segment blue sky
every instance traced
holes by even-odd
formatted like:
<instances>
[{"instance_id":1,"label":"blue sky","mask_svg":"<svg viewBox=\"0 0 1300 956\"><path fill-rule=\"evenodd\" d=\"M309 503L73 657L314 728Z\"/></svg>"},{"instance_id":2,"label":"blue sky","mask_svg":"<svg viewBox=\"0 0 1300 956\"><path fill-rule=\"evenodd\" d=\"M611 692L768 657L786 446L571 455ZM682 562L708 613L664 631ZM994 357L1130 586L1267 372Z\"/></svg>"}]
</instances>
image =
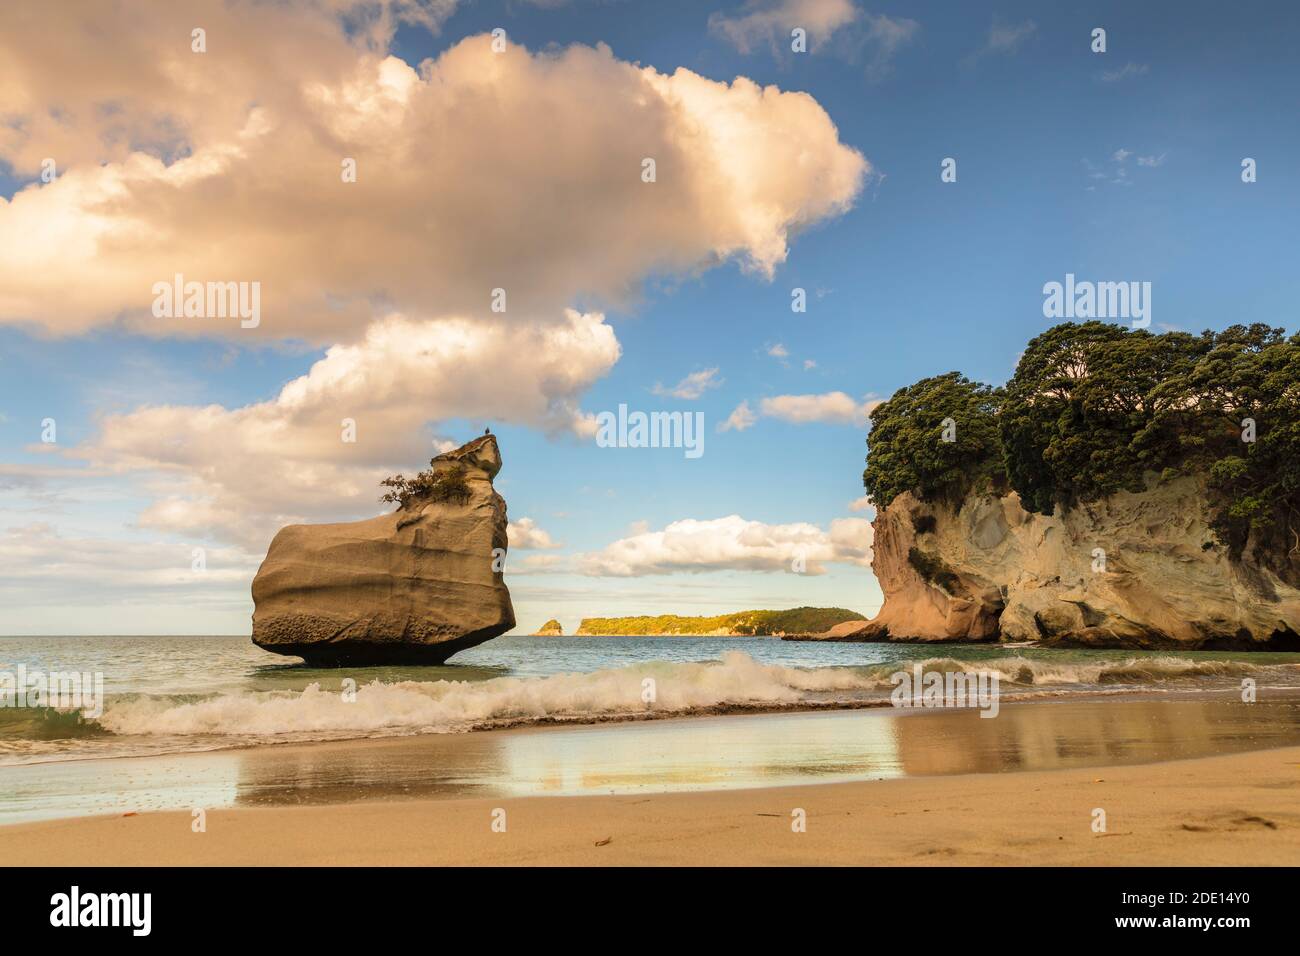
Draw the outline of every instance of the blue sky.
<instances>
[{"instance_id":1,"label":"blue sky","mask_svg":"<svg viewBox=\"0 0 1300 956\"><path fill-rule=\"evenodd\" d=\"M835 604L874 614L880 591L862 561L831 560L820 575L703 561L666 573L592 574L575 563L617 541L688 519L708 521L734 514L766 526L864 520L871 512L848 508L861 494L866 425L762 416L745 430L715 430L742 401L756 411L764 397L845 393L857 402L883 397L921 377L956 369L984 382L1005 382L1025 341L1044 329L1042 285L1072 272L1081 278L1150 281L1154 327L1194 330L1262 320L1294 331L1300 276L1293 264L1300 211L1296 9L1292 4L970 3L857 4L860 16L808 54L775 53L765 41L742 53L709 19L744 15L740 4L575 2L556 5L462 3L434 35L417 23L398 28L390 50L413 66L495 26L529 49L607 43L616 58L670 73L680 67L722 83L739 76L811 96L872 168L850 209L800 230L770 280L730 262L638 278L639 296L602 307L622 349L618 362L580 395L581 409L700 410L706 420L705 455L688 461L679 450L606 448L526 424L462 415L429 423L430 435L465 441L493 424L506 462L498 484L513 518L528 517L560 546L529 551L559 560L508 578L522 630L557 616L568 630L583 616L640 613L717 613L744 608ZM325 354L325 343L158 335L111 322L74 334L33 325L20 311L0 316L0 529L30 529L10 538L0 633L247 633L256 542L141 524L140 515L184 475L87 462L39 447L42 419L56 419L60 449L96 441L104 416L153 405L237 407L269 399ZM715 385L691 400L655 393L709 368ZM888 52L867 28L876 16L915 26ZM9 199L35 179L0 161L0 194ZM190 572L192 547L209 548L207 578ZM807 313L790 312L793 287L808 289ZM1089 51L1090 30L1107 29L1107 53ZM940 161L956 158L958 182L940 183ZM1242 157L1258 161L1258 182L1241 182ZM338 521L374 513L344 501Z\"/></svg>"}]
</instances>

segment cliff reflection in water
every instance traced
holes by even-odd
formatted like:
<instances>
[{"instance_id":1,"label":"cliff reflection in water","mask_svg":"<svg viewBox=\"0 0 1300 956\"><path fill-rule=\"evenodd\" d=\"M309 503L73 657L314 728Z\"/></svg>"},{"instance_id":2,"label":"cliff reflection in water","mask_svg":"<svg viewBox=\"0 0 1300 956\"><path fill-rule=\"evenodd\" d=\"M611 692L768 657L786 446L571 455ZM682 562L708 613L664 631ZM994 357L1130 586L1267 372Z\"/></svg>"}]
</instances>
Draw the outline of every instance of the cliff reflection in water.
<instances>
[{"instance_id":1,"label":"cliff reflection in water","mask_svg":"<svg viewBox=\"0 0 1300 956\"><path fill-rule=\"evenodd\" d=\"M415 738L294 748L292 754L264 748L239 754L239 803L326 802L397 796L507 796L645 792L782 785L909 776L1005 772L1167 761L1300 743L1300 698L1245 704L1229 699L1044 702L1003 706L997 718L983 720L974 709L898 712L892 709L733 716Z\"/></svg>"},{"instance_id":2,"label":"cliff reflection in water","mask_svg":"<svg viewBox=\"0 0 1300 956\"><path fill-rule=\"evenodd\" d=\"M1247 705L1233 698L1166 700L1076 700L1003 705L996 719L983 719L976 710L897 711L889 709L726 716L279 746L114 760L84 760L5 767L7 789L0 793L0 823L64 816L174 809L320 804L414 797L510 797L565 794L634 793L821 783L947 774L990 773L1151 762L1300 744L1300 698L1275 698Z\"/></svg>"},{"instance_id":3,"label":"cliff reflection in water","mask_svg":"<svg viewBox=\"0 0 1300 956\"><path fill-rule=\"evenodd\" d=\"M1300 700L1247 704L1232 700L1197 700L1062 701L1026 706L1004 706L996 719L981 720L975 712L930 711L893 721L901 774L912 776L1038 770L1175 760L1284 745L1300 740Z\"/></svg>"}]
</instances>

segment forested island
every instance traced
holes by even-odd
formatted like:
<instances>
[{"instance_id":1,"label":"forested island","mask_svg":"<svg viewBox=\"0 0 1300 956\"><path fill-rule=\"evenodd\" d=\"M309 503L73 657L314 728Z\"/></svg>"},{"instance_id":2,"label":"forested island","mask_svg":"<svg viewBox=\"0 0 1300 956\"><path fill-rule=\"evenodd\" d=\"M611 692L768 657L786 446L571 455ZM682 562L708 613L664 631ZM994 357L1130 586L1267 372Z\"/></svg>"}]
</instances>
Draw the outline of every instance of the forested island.
<instances>
[{"instance_id":1,"label":"forested island","mask_svg":"<svg viewBox=\"0 0 1300 956\"><path fill-rule=\"evenodd\" d=\"M786 610L749 610L715 616L687 616L673 615L584 618L575 634L580 635L755 636L784 636L794 634L812 634L825 632L835 625L850 621L866 621L860 613L841 608L800 607Z\"/></svg>"}]
</instances>

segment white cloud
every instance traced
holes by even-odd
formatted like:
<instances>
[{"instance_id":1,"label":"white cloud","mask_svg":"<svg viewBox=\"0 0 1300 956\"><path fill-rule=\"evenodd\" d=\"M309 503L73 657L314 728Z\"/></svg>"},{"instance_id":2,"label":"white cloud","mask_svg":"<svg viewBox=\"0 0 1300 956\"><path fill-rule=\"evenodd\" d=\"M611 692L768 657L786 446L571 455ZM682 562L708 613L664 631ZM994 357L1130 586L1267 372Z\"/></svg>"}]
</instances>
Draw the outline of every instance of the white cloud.
<instances>
[{"instance_id":1,"label":"white cloud","mask_svg":"<svg viewBox=\"0 0 1300 956\"><path fill-rule=\"evenodd\" d=\"M866 38L872 49L867 69L868 79L877 80L882 78L892 71L892 61L899 50L914 40L920 29L920 25L917 21L905 18L893 18L883 15L865 14Z\"/></svg>"},{"instance_id":2,"label":"white cloud","mask_svg":"<svg viewBox=\"0 0 1300 956\"><path fill-rule=\"evenodd\" d=\"M183 595L196 602L230 603L247 601L247 586L261 555L235 547L207 547L202 550L201 570L195 570L196 558L193 545L161 540L118 540L86 536L64 537L49 523L39 522L0 530L0 599L8 607L48 600L66 604L95 604L104 601L106 592L129 589L132 601L147 605L151 599L173 599Z\"/></svg>"},{"instance_id":3,"label":"white cloud","mask_svg":"<svg viewBox=\"0 0 1300 956\"><path fill-rule=\"evenodd\" d=\"M427 317L488 315L492 289L506 290L508 313L543 322L578 300L621 304L634 300L647 273L693 273L729 259L766 278L785 260L791 234L851 206L870 168L860 153L840 143L835 125L811 96L758 85L742 77L723 84L681 68L668 74L617 59L608 47L575 46L535 54L516 44L496 55L486 35L466 38L415 69L386 51L391 25L349 33L336 13L370 8L345 0L298 0L254 5L198 0L125 15L115 5L69 2L34 11L24 4L0 4L0 94L8 121L0 125L0 158L24 177L35 175L44 156L56 157L60 176L0 201L0 321L32 322L61 334L117 322L150 334L264 337L326 343L355 339L370 321L395 311ZM153 318L153 285L181 273L189 280L261 282L262 322L245 331L234 320ZM198 21L208 30L209 53L189 52L190 28ZM391 17L420 17L414 0L386 7ZM657 160L657 182L641 182L641 162L647 155ZM357 183L341 182L341 160L357 161Z\"/></svg>"},{"instance_id":4,"label":"white cloud","mask_svg":"<svg viewBox=\"0 0 1300 956\"><path fill-rule=\"evenodd\" d=\"M734 515L708 520L684 519L670 523L661 531L643 531L615 541L598 552L580 555L579 566L585 574L596 576L629 577L687 572L694 573L724 570L793 571L797 559L809 575L823 574L827 563L841 563L863 566L870 565L873 534L870 522L857 518L835 519L827 531L808 523L771 525Z\"/></svg>"},{"instance_id":5,"label":"white cloud","mask_svg":"<svg viewBox=\"0 0 1300 956\"><path fill-rule=\"evenodd\" d=\"M1013 55L1025 42L1033 37L1037 31L1037 25L1032 19L1015 24L1006 24L995 21L988 32L984 45L971 56L971 60L990 55Z\"/></svg>"},{"instance_id":6,"label":"white cloud","mask_svg":"<svg viewBox=\"0 0 1300 956\"><path fill-rule=\"evenodd\" d=\"M877 81L891 72L893 60L898 51L914 40L920 30L920 24L914 20L860 12L850 0L750 0L731 14L716 12L709 19L710 30L725 39L741 53L749 54L764 46L782 60L790 55L794 28L806 30L809 51L829 50L834 54L853 63L864 56L867 62L866 74L869 80Z\"/></svg>"},{"instance_id":7,"label":"white cloud","mask_svg":"<svg viewBox=\"0 0 1300 956\"><path fill-rule=\"evenodd\" d=\"M828 560L861 566L870 567L873 557L874 530L870 521L857 518L841 518L830 521L830 542L834 556Z\"/></svg>"},{"instance_id":8,"label":"white cloud","mask_svg":"<svg viewBox=\"0 0 1300 956\"><path fill-rule=\"evenodd\" d=\"M520 558L507 558L505 571L511 578L523 575L564 573L571 570L571 559L565 556L550 554L530 554Z\"/></svg>"},{"instance_id":9,"label":"white cloud","mask_svg":"<svg viewBox=\"0 0 1300 956\"><path fill-rule=\"evenodd\" d=\"M1090 179L1120 186L1133 186L1133 181L1129 174L1128 160L1136 155L1134 151L1120 146L1109 157L1111 165L1099 165L1084 157L1082 161ZM1162 165L1167 154L1136 156L1136 166L1144 168L1154 168ZM1088 191L1095 191L1095 186L1087 186Z\"/></svg>"},{"instance_id":10,"label":"white cloud","mask_svg":"<svg viewBox=\"0 0 1300 956\"><path fill-rule=\"evenodd\" d=\"M865 398L860 403L841 390L820 394L784 395L764 398L760 403L761 414L797 424L819 422L865 426L870 412L880 403L878 399Z\"/></svg>"},{"instance_id":11,"label":"white cloud","mask_svg":"<svg viewBox=\"0 0 1300 956\"><path fill-rule=\"evenodd\" d=\"M539 550L552 549L560 547L544 529L540 528L532 518L522 517L516 521L508 522L507 534L510 548L524 550Z\"/></svg>"},{"instance_id":12,"label":"white cloud","mask_svg":"<svg viewBox=\"0 0 1300 956\"><path fill-rule=\"evenodd\" d=\"M378 480L392 471L414 471L443 446L422 432L426 423L462 418L477 422L522 424L557 433L581 429L577 399L619 359L619 345L604 316L567 311L561 323L540 325L448 319L419 321L396 315L371 325L361 343L334 346L306 374L286 384L275 398L246 406L145 406L129 413L104 417L98 436L66 453L101 468L158 474L151 488L158 497L139 518L144 526L264 546L279 526L294 521L379 513ZM357 442L342 442L342 419L356 421Z\"/></svg>"},{"instance_id":13,"label":"white cloud","mask_svg":"<svg viewBox=\"0 0 1300 956\"><path fill-rule=\"evenodd\" d=\"M657 395L674 397L687 400L698 399L707 390L719 387L724 380L717 378L719 370L716 366L691 373L669 389L657 382L651 391Z\"/></svg>"},{"instance_id":14,"label":"white cloud","mask_svg":"<svg viewBox=\"0 0 1300 956\"><path fill-rule=\"evenodd\" d=\"M717 431L722 432L731 430L744 431L756 423L757 417L750 407L748 401L742 401L731 413L726 420L719 425Z\"/></svg>"},{"instance_id":15,"label":"white cloud","mask_svg":"<svg viewBox=\"0 0 1300 956\"><path fill-rule=\"evenodd\" d=\"M712 32L723 37L741 53L748 54L766 45L775 51L790 49L791 31L798 26L806 31L811 49L817 49L839 29L853 22L859 15L851 0L750 0L731 15L715 12L710 16L709 27Z\"/></svg>"},{"instance_id":16,"label":"white cloud","mask_svg":"<svg viewBox=\"0 0 1300 956\"><path fill-rule=\"evenodd\" d=\"M767 348L767 355L778 358L784 358L788 357L789 353L785 346L779 342Z\"/></svg>"},{"instance_id":17,"label":"white cloud","mask_svg":"<svg viewBox=\"0 0 1300 956\"><path fill-rule=\"evenodd\" d=\"M1099 75L1102 81L1108 83L1114 83L1133 77L1145 75L1149 72L1149 66L1144 64L1137 64L1130 62L1118 69L1109 71L1104 71Z\"/></svg>"},{"instance_id":18,"label":"white cloud","mask_svg":"<svg viewBox=\"0 0 1300 956\"><path fill-rule=\"evenodd\" d=\"M810 359L805 359L803 363L803 368L808 371L817 367L817 361Z\"/></svg>"},{"instance_id":19,"label":"white cloud","mask_svg":"<svg viewBox=\"0 0 1300 956\"><path fill-rule=\"evenodd\" d=\"M864 495L853 501L848 505L848 510L855 512L870 511L874 512L875 508L870 496Z\"/></svg>"}]
</instances>

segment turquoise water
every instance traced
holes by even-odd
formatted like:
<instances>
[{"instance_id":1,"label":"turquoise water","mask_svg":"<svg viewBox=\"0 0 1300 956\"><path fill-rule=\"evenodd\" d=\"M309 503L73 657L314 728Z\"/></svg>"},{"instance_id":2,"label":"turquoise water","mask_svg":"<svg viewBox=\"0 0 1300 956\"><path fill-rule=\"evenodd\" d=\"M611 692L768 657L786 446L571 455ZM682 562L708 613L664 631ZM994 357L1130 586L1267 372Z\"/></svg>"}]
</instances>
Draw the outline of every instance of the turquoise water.
<instances>
[{"instance_id":1,"label":"turquoise water","mask_svg":"<svg viewBox=\"0 0 1300 956\"><path fill-rule=\"evenodd\" d=\"M1254 679L1262 694L1300 690L1300 654L1271 653L1090 651L968 645L937 646L788 642L768 638L508 636L461 653L444 666L320 670L259 650L246 637L0 637L0 671L82 672L102 675L105 697L101 715L0 707L0 765L105 757L203 751L294 742L461 732L538 722L590 723L636 718L886 704L892 687L890 674L920 661L926 670L987 670L1000 675L1003 700L1090 695L1236 694L1244 678ZM654 701L645 701L647 680L655 687Z\"/></svg>"}]
</instances>

